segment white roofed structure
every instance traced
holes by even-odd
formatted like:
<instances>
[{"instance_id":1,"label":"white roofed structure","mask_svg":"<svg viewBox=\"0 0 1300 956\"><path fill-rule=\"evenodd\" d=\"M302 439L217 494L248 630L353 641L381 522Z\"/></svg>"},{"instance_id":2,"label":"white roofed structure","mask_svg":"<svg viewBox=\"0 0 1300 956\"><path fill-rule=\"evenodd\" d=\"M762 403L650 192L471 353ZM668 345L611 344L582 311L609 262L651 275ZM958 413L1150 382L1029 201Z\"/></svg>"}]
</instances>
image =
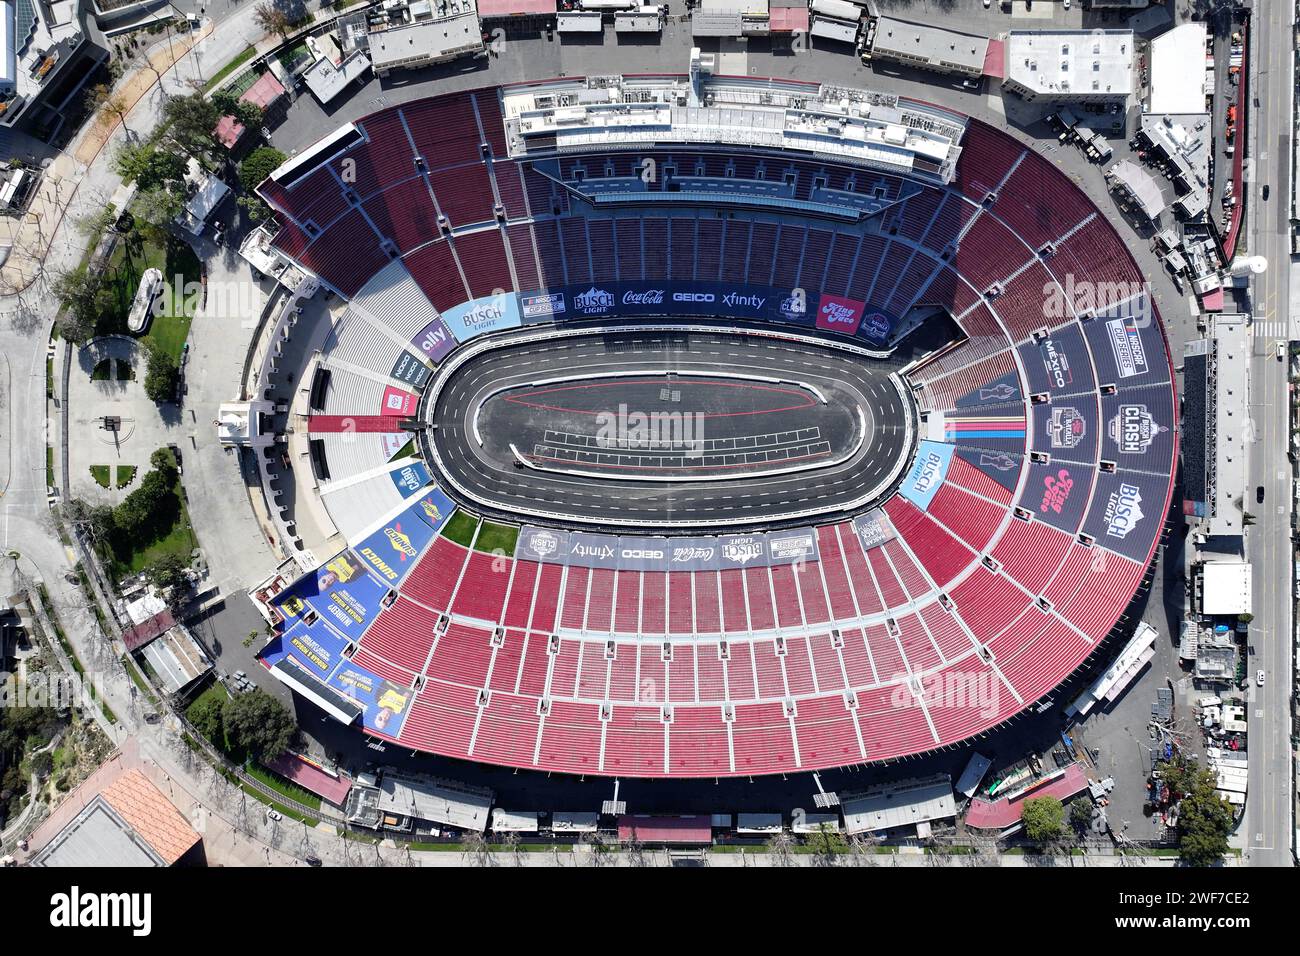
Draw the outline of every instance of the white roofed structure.
<instances>
[{"instance_id":1,"label":"white roofed structure","mask_svg":"<svg viewBox=\"0 0 1300 956\"><path fill-rule=\"evenodd\" d=\"M1044 98L1052 102L1082 102L1126 100L1133 90L1134 54L1134 36L1131 30L1098 30L1088 31L1014 31L1009 33L1005 46L1005 70L1004 87L1026 99Z\"/></svg>"},{"instance_id":2,"label":"white roofed structure","mask_svg":"<svg viewBox=\"0 0 1300 956\"><path fill-rule=\"evenodd\" d=\"M1190 114L1206 112L1206 52L1207 30L1205 22L1187 22L1153 38L1150 47L1150 93L1148 112L1155 114Z\"/></svg>"}]
</instances>

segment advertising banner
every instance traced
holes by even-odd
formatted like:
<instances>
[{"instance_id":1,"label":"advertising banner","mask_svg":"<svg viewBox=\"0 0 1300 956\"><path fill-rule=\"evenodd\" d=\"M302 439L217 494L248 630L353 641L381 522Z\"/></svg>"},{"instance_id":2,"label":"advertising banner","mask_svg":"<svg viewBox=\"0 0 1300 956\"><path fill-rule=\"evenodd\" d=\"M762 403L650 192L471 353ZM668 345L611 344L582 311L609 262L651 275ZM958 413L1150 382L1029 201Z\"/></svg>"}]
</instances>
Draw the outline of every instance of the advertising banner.
<instances>
[{"instance_id":1,"label":"advertising banner","mask_svg":"<svg viewBox=\"0 0 1300 956\"><path fill-rule=\"evenodd\" d=\"M347 662L331 675L327 683L344 696L355 701L362 707L364 728L393 737L399 736L414 695L412 689L398 686L351 662Z\"/></svg>"},{"instance_id":2,"label":"advertising banner","mask_svg":"<svg viewBox=\"0 0 1300 956\"><path fill-rule=\"evenodd\" d=\"M429 366L404 349L399 355L390 372L390 377L402 383L421 390L426 385L431 374Z\"/></svg>"},{"instance_id":3,"label":"advertising banner","mask_svg":"<svg viewBox=\"0 0 1300 956\"><path fill-rule=\"evenodd\" d=\"M518 299L514 292L502 294L475 299L457 306L444 312L442 318L446 325L458 342L464 342L478 335L520 326Z\"/></svg>"},{"instance_id":4,"label":"advertising banner","mask_svg":"<svg viewBox=\"0 0 1300 956\"><path fill-rule=\"evenodd\" d=\"M442 318L435 316L412 340L411 344L414 350L423 355L431 362L438 363L454 348L456 343Z\"/></svg>"},{"instance_id":5,"label":"advertising banner","mask_svg":"<svg viewBox=\"0 0 1300 956\"><path fill-rule=\"evenodd\" d=\"M403 417L412 415L416 410L418 403L417 396L410 392L390 386L385 389L382 400L382 406L378 414L389 416Z\"/></svg>"},{"instance_id":6,"label":"advertising banner","mask_svg":"<svg viewBox=\"0 0 1300 956\"><path fill-rule=\"evenodd\" d=\"M939 488L946 476L954 449L952 445L931 441L921 441L915 462L899 490L900 494L923 511L927 510Z\"/></svg>"},{"instance_id":7,"label":"advertising banner","mask_svg":"<svg viewBox=\"0 0 1300 956\"><path fill-rule=\"evenodd\" d=\"M314 612L317 618L326 620L345 637L356 640L378 613L388 586L367 572L364 562L350 551L343 551L314 571L303 576L272 602L289 620L306 620Z\"/></svg>"},{"instance_id":8,"label":"advertising banner","mask_svg":"<svg viewBox=\"0 0 1300 956\"><path fill-rule=\"evenodd\" d=\"M431 476L426 466L421 461L410 461L410 462L390 472L390 476L396 488L403 497L408 497L427 485L431 483Z\"/></svg>"},{"instance_id":9,"label":"advertising banner","mask_svg":"<svg viewBox=\"0 0 1300 956\"><path fill-rule=\"evenodd\" d=\"M762 533L698 537L617 536L584 532L568 532L526 525L521 531L515 554L518 559L613 570L666 571L702 571L819 560L818 543L814 529L804 528Z\"/></svg>"},{"instance_id":10,"label":"advertising banner","mask_svg":"<svg viewBox=\"0 0 1300 956\"><path fill-rule=\"evenodd\" d=\"M418 499L411 503L410 510L422 521L436 533L454 511L454 504L448 496L437 487L433 487L426 490Z\"/></svg>"},{"instance_id":11,"label":"advertising banner","mask_svg":"<svg viewBox=\"0 0 1300 956\"><path fill-rule=\"evenodd\" d=\"M854 529L865 552L882 545L896 536L892 525L884 511L880 509L874 509L856 517L853 521Z\"/></svg>"},{"instance_id":12,"label":"advertising banner","mask_svg":"<svg viewBox=\"0 0 1300 956\"><path fill-rule=\"evenodd\" d=\"M354 550L374 573L391 587L395 587L417 562L432 540L436 530L424 519L424 498L405 508L358 544Z\"/></svg>"}]
</instances>

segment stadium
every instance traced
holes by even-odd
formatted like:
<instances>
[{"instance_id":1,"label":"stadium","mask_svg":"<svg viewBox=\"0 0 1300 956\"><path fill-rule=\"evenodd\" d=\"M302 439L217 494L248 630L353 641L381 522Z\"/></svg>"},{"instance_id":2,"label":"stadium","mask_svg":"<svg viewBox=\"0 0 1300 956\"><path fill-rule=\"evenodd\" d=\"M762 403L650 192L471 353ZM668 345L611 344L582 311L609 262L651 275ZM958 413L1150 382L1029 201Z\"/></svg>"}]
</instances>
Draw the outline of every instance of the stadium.
<instances>
[{"instance_id":1,"label":"stadium","mask_svg":"<svg viewBox=\"0 0 1300 956\"><path fill-rule=\"evenodd\" d=\"M274 213L273 248L341 301L326 333L308 347L289 418L299 482L337 549L297 554L301 576L266 598L278 627L260 659L274 677L358 733L414 751L526 771L647 778L745 777L894 761L940 750L995 730L1039 705L1093 658L1141 587L1161 538L1173 490L1179 428L1170 349L1139 269L1103 213L1053 164L1004 132L949 109L891 94L793 80L714 76L696 60L689 75L571 77L441 95L376 111L289 158L258 190Z\"/></svg>"}]
</instances>

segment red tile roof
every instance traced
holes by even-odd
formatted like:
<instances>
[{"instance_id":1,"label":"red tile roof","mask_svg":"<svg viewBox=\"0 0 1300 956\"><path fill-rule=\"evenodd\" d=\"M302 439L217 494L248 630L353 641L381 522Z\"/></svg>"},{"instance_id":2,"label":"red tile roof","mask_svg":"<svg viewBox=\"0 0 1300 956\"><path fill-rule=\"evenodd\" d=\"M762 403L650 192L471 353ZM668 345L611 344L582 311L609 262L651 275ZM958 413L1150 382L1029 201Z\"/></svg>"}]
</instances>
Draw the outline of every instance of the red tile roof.
<instances>
[{"instance_id":1,"label":"red tile roof","mask_svg":"<svg viewBox=\"0 0 1300 956\"><path fill-rule=\"evenodd\" d=\"M123 819L127 824L160 855L168 866L174 864L199 842L200 838L181 814L147 777L139 769L131 768L101 792L101 796Z\"/></svg>"}]
</instances>

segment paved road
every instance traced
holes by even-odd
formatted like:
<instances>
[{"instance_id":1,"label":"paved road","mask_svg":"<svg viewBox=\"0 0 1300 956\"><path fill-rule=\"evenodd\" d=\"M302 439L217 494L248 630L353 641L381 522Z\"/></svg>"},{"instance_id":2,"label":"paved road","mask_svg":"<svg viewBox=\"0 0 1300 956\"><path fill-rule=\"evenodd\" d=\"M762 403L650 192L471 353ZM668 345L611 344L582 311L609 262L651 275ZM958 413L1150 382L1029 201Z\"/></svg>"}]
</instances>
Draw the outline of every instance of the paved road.
<instances>
[{"instance_id":1,"label":"paved road","mask_svg":"<svg viewBox=\"0 0 1300 956\"><path fill-rule=\"evenodd\" d=\"M1251 865L1291 866L1294 833L1291 722L1293 663L1290 504L1292 468L1285 454L1289 440L1287 366L1274 355L1281 320L1288 322L1290 339L1300 338L1290 310L1290 257L1289 212L1293 76L1291 38L1293 9L1290 3L1258 4L1251 42L1256 65L1255 107L1251 120L1255 176L1248 189L1249 251L1267 256L1270 268L1253 287L1256 334L1251 370L1251 412L1254 434L1245 507L1260 519L1248 532L1247 557L1252 562L1255 615L1249 637L1255 651L1247 666L1253 693L1248 712L1250 761L1247 812L1242 833ZM1257 688L1253 679L1258 668L1266 673L1265 687ZM1255 503L1256 487L1264 488L1264 504ZM1263 186L1270 186L1270 199L1262 200Z\"/></svg>"},{"instance_id":2,"label":"paved road","mask_svg":"<svg viewBox=\"0 0 1300 956\"><path fill-rule=\"evenodd\" d=\"M634 523L640 528L682 519L684 510L716 521L772 523L797 512L831 513L890 483L911 450L904 447L909 413L889 375L894 365L814 345L703 333L683 333L674 339L689 346L631 352L610 351L603 335L588 335L551 344L537 343L491 350L467 361L449 377L432 414L437 427L432 440L449 475L458 486L486 500L500 502L503 510L540 507L553 518L599 523ZM486 436L484 449L475 442L473 424L486 398L504 386L523 385L542 378L638 370L715 372L720 369L812 385L843 415L843 438L831 451L835 463L787 474L693 482L619 481L617 497L609 494L609 480L515 467L505 443L513 440L534 447L521 428L512 437ZM860 408L866 426L859 443L857 413ZM483 416L486 428L503 416ZM764 418L759 431L775 427ZM706 420L703 438L711 437Z\"/></svg>"}]
</instances>

